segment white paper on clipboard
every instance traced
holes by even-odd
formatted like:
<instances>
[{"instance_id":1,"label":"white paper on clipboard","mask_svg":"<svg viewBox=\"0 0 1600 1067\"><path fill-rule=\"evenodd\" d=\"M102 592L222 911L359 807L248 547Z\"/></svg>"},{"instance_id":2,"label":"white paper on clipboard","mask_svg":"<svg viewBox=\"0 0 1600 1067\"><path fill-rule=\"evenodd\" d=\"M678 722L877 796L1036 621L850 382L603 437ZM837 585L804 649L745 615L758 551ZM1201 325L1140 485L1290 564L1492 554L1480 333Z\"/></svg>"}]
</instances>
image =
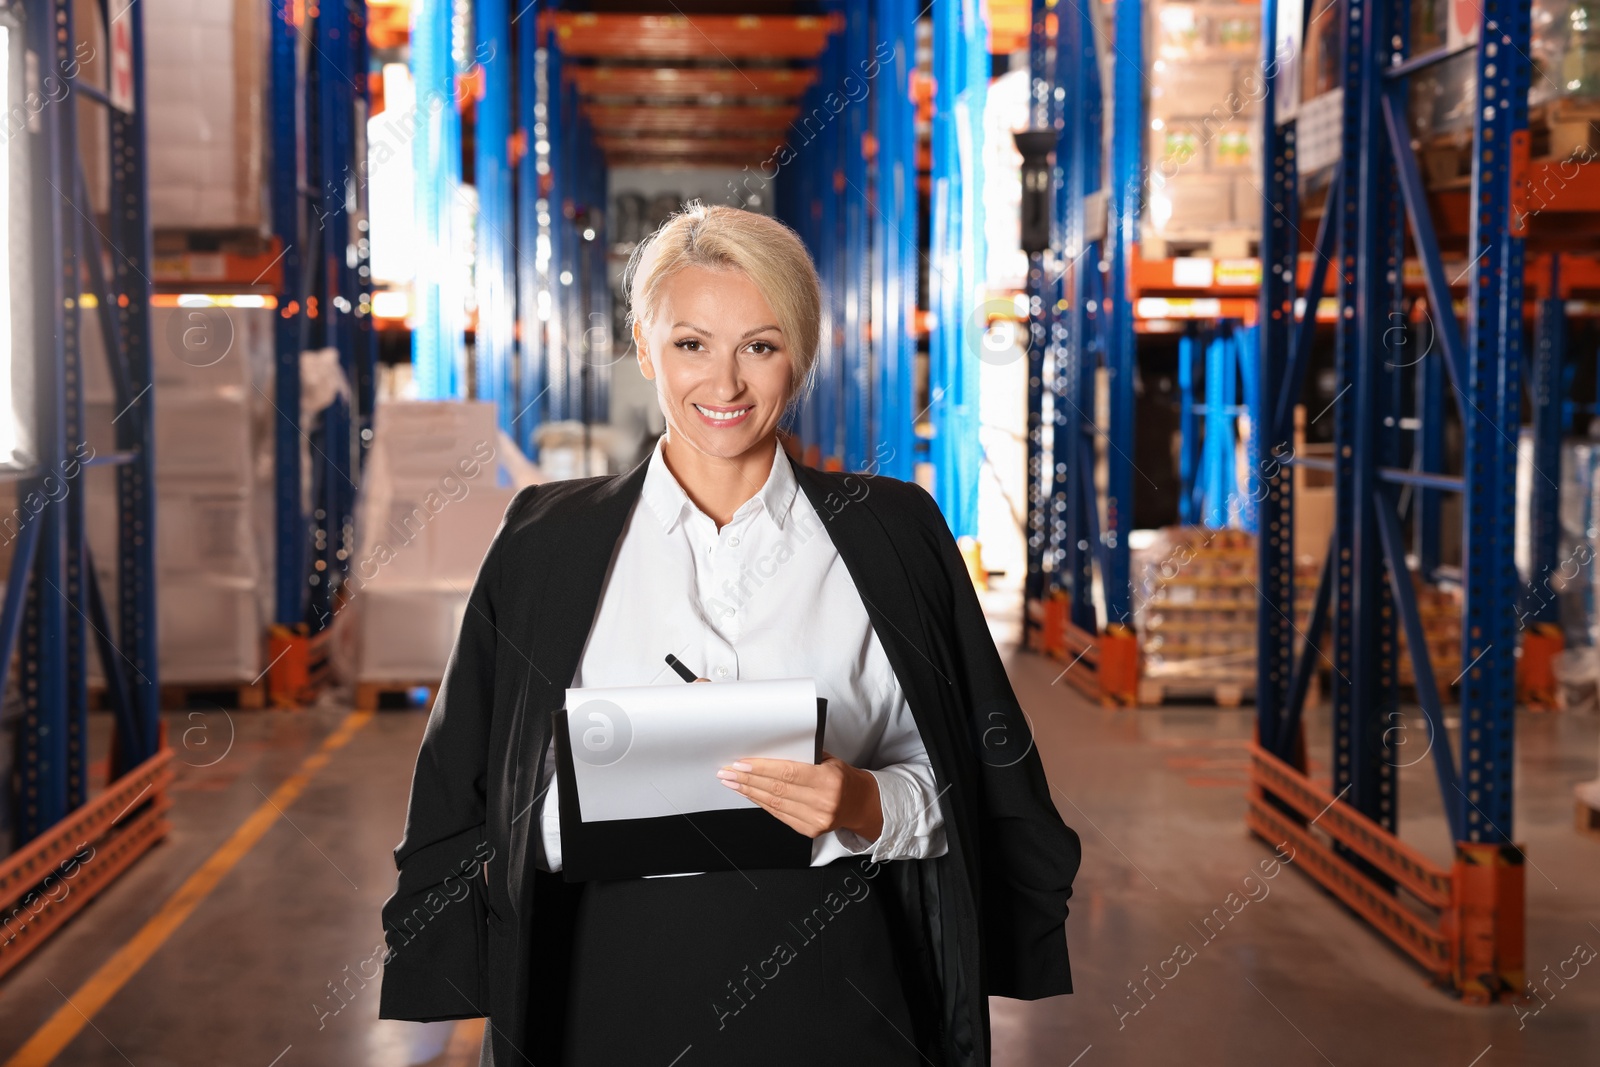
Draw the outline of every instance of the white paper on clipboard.
<instances>
[{"instance_id":1,"label":"white paper on clipboard","mask_svg":"<svg viewBox=\"0 0 1600 1067\"><path fill-rule=\"evenodd\" d=\"M694 812L750 807L753 802L721 784L716 771L743 757L773 758L812 763L816 752L818 724L816 689L813 678L628 687L570 688L565 693L573 755L574 777L584 822L647 818Z\"/></svg>"}]
</instances>

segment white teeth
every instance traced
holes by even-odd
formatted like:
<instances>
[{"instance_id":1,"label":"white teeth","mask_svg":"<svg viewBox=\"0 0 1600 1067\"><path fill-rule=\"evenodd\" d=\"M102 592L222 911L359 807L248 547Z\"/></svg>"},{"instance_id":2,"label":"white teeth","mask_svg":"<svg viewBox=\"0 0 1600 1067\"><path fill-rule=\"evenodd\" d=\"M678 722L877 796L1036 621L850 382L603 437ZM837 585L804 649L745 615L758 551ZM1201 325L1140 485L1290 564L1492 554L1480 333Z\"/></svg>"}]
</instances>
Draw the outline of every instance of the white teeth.
<instances>
[{"instance_id":1,"label":"white teeth","mask_svg":"<svg viewBox=\"0 0 1600 1067\"><path fill-rule=\"evenodd\" d=\"M748 412L749 408L744 408L726 412L711 410L696 404L695 406L698 411L707 417L719 421L727 421L741 416Z\"/></svg>"}]
</instances>

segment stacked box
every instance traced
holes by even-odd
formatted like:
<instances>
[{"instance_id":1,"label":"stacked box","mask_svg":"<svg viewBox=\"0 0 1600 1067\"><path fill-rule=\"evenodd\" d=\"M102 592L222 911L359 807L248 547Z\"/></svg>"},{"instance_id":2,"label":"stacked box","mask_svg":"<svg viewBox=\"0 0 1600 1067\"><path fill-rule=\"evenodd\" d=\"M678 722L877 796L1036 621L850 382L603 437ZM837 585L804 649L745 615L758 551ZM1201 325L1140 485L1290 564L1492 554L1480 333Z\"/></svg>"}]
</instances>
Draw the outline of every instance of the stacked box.
<instances>
[{"instance_id":1,"label":"stacked box","mask_svg":"<svg viewBox=\"0 0 1600 1067\"><path fill-rule=\"evenodd\" d=\"M1161 531L1154 543L1140 553L1135 567L1136 581L1135 623L1140 636L1146 676L1153 679L1227 681L1250 686L1255 681L1259 616L1258 570L1255 537L1242 530L1171 526ZM1315 564L1305 561L1296 567L1294 621L1302 633L1306 630L1319 576Z\"/></svg>"},{"instance_id":2,"label":"stacked box","mask_svg":"<svg viewBox=\"0 0 1600 1067\"><path fill-rule=\"evenodd\" d=\"M481 561L516 490L537 476L512 453L514 445L498 431L495 404L488 402L381 400L375 413L373 445L364 477L357 518L359 550L345 591L355 627L355 680L364 683L425 684L439 680L467 609L467 600Z\"/></svg>"},{"instance_id":3,"label":"stacked box","mask_svg":"<svg viewBox=\"0 0 1600 1067\"><path fill-rule=\"evenodd\" d=\"M1260 170L1260 101L1264 93L1259 36L1260 10L1257 5L1167 0L1152 7L1148 139L1149 210L1145 214L1146 238L1205 245L1214 234L1258 234L1261 211L1253 187L1239 188Z\"/></svg>"},{"instance_id":4,"label":"stacked box","mask_svg":"<svg viewBox=\"0 0 1600 1067\"><path fill-rule=\"evenodd\" d=\"M257 680L263 668L262 641L271 610L275 535L272 478L272 385L274 312L260 307L156 307L152 313L154 387L136 402L142 410L155 412L157 608L161 682L177 684L249 683ZM102 591L115 613L118 521L115 467L102 466L83 473L89 538ZM99 456L115 451L114 421L125 416L115 400L99 330L87 321L83 332L88 445Z\"/></svg>"},{"instance_id":5,"label":"stacked box","mask_svg":"<svg viewBox=\"0 0 1600 1067\"><path fill-rule=\"evenodd\" d=\"M155 229L260 229L264 219L266 22L268 6L252 0L145 0L144 22L150 217Z\"/></svg>"}]
</instances>

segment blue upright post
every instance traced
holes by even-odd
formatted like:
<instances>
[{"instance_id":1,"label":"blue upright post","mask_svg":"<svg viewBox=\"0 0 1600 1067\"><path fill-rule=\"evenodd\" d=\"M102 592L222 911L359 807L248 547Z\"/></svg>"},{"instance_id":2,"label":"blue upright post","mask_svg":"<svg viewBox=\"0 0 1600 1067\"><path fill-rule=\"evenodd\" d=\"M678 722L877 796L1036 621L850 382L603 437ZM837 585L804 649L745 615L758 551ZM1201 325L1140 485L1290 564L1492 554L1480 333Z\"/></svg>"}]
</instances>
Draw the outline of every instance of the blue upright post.
<instances>
[{"instance_id":1,"label":"blue upright post","mask_svg":"<svg viewBox=\"0 0 1600 1067\"><path fill-rule=\"evenodd\" d=\"M937 98L935 112L933 194L934 227L930 276L937 278L938 399L932 409L937 413L934 446L936 497L956 537L976 537L979 462L977 361L966 348L965 337L976 306L984 259L981 152L983 111L988 74L987 32L978 0L934 0L934 61Z\"/></svg>"},{"instance_id":2,"label":"blue upright post","mask_svg":"<svg viewBox=\"0 0 1600 1067\"><path fill-rule=\"evenodd\" d=\"M1111 314L1105 357L1108 374L1109 414L1106 430L1108 443L1105 540L1107 569L1102 576L1108 623L1133 626L1128 539L1132 524L1133 494L1133 402L1136 368L1136 341L1131 293L1131 271L1139 240L1139 207L1143 193L1142 148L1145 137L1143 125L1143 5L1141 0L1116 0L1115 23L1114 95L1109 234L1112 251L1107 283Z\"/></svg>"},{"instance_id":3,"label":"blue upright post","mask_svg":"<svg viewBox=\"0 0 1600 1067\"><path fill-rule=\"evenodd\" d=\"M156 754L160 746L159 655L157 646L155 432L152 397L147 388L154 382L150 315L152 239L148 207L147 102L145 70L146 42L142 4L131 4L121 15L129 20L132 49L133 111L110 110L110 158L120 161L112 171L110 235L117 253L110 257L116 299L105 293L104 305L116 304L116 348L124 362L126 389L141 402L118 420L117 446L130 457L118 466L117 502L120 519L118 577L119 647L132 701L123 720L133 727L128 736L121 735L110 774L116 778ZM109 673L114 667L102 656L102 667Z\"/></svg>"},{"instance_id":4,"label":"blue upright post","mask_svg":"<svg viewBox=\"0 0 1600 1067\"><path fill-rule=\"evenodd\" d=\"M1093 594L1094 543L1097 537L1096 495L1092 484L1095 461L1093 414L1095 406L1094 379L1098 357L1095 333L1104 316L1091 309L1100 275L1102 238L1090 239L1086 198L1100 190L1103 134L1102 95L1092 13L1081 4L1073 4L1059 12L1055 85L1065 90L1060 110L1061 134L1057 144L1057 159L1061 177L1061 195L1057 198L1062 240L1057 250L1064 270L1061 293L1066 303L1056 340L1060 347L1054 394L1058 412L1054 449L1057 492L1064 494L1065 519L1056 566L1056 582L1068 591L1071 623L1090 634L1099 630Z\"/></svg>"},{"instance_id":5,"label":"blue upright post","mask_svg":"<svg viewBox=\"0 0 1600 1067\"><path fill-rule=\"evenodd\" d=\"M1464 383L1475 411L1465 411L1465 471L1471 472L1466 489L1463 570L1469 576L1462 625L1462 664L1471 666L1461 680L1461 790L1445 802L1455 805L1468 842L1512 844L1515 699L1513 685L1517 638L1514 609L1518 593L1514 561L1515 441L1502 428L1519 425L1523 306L1524 240L1512 226L1512 157L1516 140L1526 135L1529 76L1530 5L1527 0L1484 0L1480 9L1479 40L1492 43L1508 37L1512 47L1478 49L1471 191L1470 264ZM1542 472L1555 481L1559 472Z\"/></svg>"},{"instance_id":6,"label":"blue upright post","mask_svg":"<svg viewBox=\"0 0 1600 1067\"><path fill-rule=\"evenodd\" d=\"M455 5L448 0L416 0L411 12L411 64L419 110L417 134L413 140L417 235L413 353L418 397L441 399L461 396L465 358L462 297L455 274L455 229L453 222L461 184L460 121L457 100L452 18Z\"/></svg>"},{"instance_id":7,"label":"blue upright post","mask_svg":"<svg viewBox=\"0 0 1600 1067\"><path fill-rule=\"evenodd\" d=\"M544 61L538 29L540 11L538 2L531 2L516 18L517 121L523 152L516 171L516 252L517 310L520 336L517 348L517 399L507 429L529 455L535 455L534 438L543 415L548 380L545 349L546 319L549 313L548 251L541 251L541 237L546 231L541 218L548 219L548 203L541 194L541 179L549 173L548 128L540 92Z\"/></svg>"},{"instance_id":8,"label":"blue upright post","mask_svg":"<svg viewBox=\"0 0 1600 1067\"><path fill-rule=\"evenodd\" d=\"M476 334L476 396L496 402L499 427L511 434L517 411L514 389L513 360L515 342L516 300L511 234L513 226L513 192L509 153L514 96L508 0L475 0L474 13L476 36L475 56L482 73L484 92L477 104L474 159L478 204L475 275L478 315Z\"/></svg>"},{"instance_id":9,"label":"blue upright post","mask_svg":"<svg viewBox=\"0 0 1600 1067\"><path fill-rule=\"evenodd\" d=\"M1042 601L1048 586L1047 568L1050 539L1049 500L1043 446L1045 361L1051 345L1050 320L1055 309L1045 298L1047 283L1044 253L1030 251L1025 291L1028 307L1025 498L1026 570L1024 581L1024 633L1033 624L1032 604ZM1050 128L1052 109L1053 72L1050 68L1046 0L1032 0L1029 42L1030 85L1029 124L1034 131ZM935 80L937 93L934 138L935 189L938 194L941 153L954 153L959 146L951 123L939 124L947 100L943 91L944 68L938 67ZM940 27L936 17L936 63L950 27ZM939 314L941 333L949 333L949 326ZM959 40L951 40L947 48L959 48ZM949 447L937 438L941 451Z\"/></svg>"},{"instance_id":10,"label":"blue upright post","mask_svg":"<svg viewBox=\"0 0 1600 1067\"><path fill-rule=\"evenodd\" d=\"M270 130L273 166L270 184L272 227L281 248L279 263L282 280L277 298L279 312L275 322L274 408L275 590L274 622L287 627L305 623L308 614L307 549L309 534L302 502L299 413L301 333L308 293L305 278L305 209L301 188L305 183L305 144L300 122L299 26L296 20L302 6L295 0L274 0L270 34Z\"/></svg>"},{"instance_id":11,"label":"blue upright post","mask_svg":"<svg viewBox=\"0 0 1600 1067\"><path fill-rule=\"evenodd\" d=\"M910 480L914 467L913 405L915 337L912 329L917 305L916 239L919 218L915 185L915 131L908 83L914 59L912 34L915 13L907 0L876 0L874 38L892 49L891 58L880 63L875 52L868 62L879 64L872 91L877 147L873 188L876 205L872 226L874 244L875 372L871 404L871 435L864 460L889 476Z\"/></svg>"},{"instance_id":12,"label":"blue upright post","mask_svg":"<svg viewBox=\"0 0 1600 1067\"><path fill-rule=\"evenodd\" d=\"M1192 328L1179 341L1178 348L1179 458L1179 521L1186 526L1198 523L1197 492L1197 460L1199 449L1194 373L1195 353L1198 341Z\"/></svg>"},{"instance_id":13,"label":"blue upright post","mask_svg":"<svg viewBox=\"0 0 1600 1067\"><path fill-rule=\"evenodd\" d=\"M869 112L865 106L847 107L839 117L845 137L843 210L845 234L844 271L844 366L843 395L844 469L855 471L864 468L868 449L871 378L869 335L871 315L871 273L866 141L869 130ZM869 4L851 3L843 5L846 67L851 78L857 78L871 51Z\"/></svg>"},{"instance_id":14,"label":"blue upright post","mask_svg":"<svg viewBox=\"0 0 1600 1067\"><path fill-rule=\"evenodd\" d=\"M1258 741L1273 754L1303 768L1299 745L1285 722L1295 670L1295 641L1300 631L1277 606L1294 603L1294 522L1293 477L1284 461L1292 452L1292 422L1280 408L1292 408L1296 397L1285 387L1295 322L1294 303L1299 246L1297 166L1295 161L1296 123L1278 121L1279 78L1283 71L1277 51L1278 0L1262 0L1263 81L1262 110L1263 206L1259 252L1262 268L1259 295L1258 373L1260 405L1251 411L1257 430L1251 462L1262 483L1257 501L1259 530L1257 582L1259 586L1256 705ZM1308 322L1314 322L1320 291L1308 293L1305 314Z\"/></svg>"}]
</instances>

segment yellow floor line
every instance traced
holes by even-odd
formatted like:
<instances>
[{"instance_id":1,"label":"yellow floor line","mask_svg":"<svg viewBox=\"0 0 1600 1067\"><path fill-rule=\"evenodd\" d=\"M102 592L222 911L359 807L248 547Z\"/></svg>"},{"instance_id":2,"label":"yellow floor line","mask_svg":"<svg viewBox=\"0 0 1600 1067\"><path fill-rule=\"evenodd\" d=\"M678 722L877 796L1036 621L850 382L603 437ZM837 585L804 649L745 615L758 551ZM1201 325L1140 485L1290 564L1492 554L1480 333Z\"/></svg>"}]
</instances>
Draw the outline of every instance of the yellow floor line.
<instances>
[{"instance_id":1,"label":"yellow floor line","mask_svg":"<svg viewBox=\"0 0 1600 1067\"><path fill-rule=\"evenodd\" d=\"M259 841L330 759L332 753L346 744L375 714L371 711L352 711L309 757L259 805L238 829L182 884L132 938L83 983L18 1052L5 1062L4 1067L47 1067L142 966L153 956L216 886Z\"/></svg>"}]
</instances>

